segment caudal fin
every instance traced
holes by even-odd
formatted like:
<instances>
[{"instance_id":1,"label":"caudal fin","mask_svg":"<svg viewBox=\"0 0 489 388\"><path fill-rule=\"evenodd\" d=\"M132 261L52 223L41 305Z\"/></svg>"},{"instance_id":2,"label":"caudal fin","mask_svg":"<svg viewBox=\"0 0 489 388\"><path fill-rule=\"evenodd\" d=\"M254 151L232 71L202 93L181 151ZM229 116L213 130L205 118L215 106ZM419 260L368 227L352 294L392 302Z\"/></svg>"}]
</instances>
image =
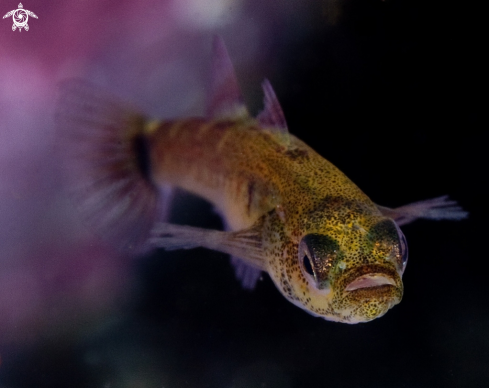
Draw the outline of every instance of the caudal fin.
<instances>
[{"instance_id":1,"label":"caudal fin","mask_svg":"<svg viewBox=\"0 0 489 388\"><path fill-rule=\"evenodd\" d=\"M123 251L141 252L159 213L158 190L151 180L149 152L144 134L146 119L136 108L114 97L88 82L76 79L72 79L60 83L60 95L56 117L58 142L63 164L69 180L71 192L81 210L81 214L98 233Z\"/></svg>"}]
</instances>

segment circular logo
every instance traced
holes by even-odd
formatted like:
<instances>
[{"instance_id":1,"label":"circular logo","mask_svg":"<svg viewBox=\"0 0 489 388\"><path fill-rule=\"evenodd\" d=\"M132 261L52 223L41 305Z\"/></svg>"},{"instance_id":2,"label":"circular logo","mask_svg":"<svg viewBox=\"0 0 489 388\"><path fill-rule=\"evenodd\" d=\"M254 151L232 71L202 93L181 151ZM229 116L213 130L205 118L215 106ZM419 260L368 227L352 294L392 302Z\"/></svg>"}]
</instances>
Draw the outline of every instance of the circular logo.
<instances>
[{"instance_id":1,"label":"circular logo","mask_svg":"<svg viewBox=\"0 0 489 388\"><path fill-rule=\"evenodd\" d=\"M4 15L2 19L12 16L13 22L12 29L14 32L17 28L20 32L23 27L25 31L29 31L29 25L27 24L29 16L37 19L39 17L31 11L24 9L22 3L18 3L18 9L13 10Z\"/></svg>"},{"instance_id":2,"label":"circular logo","mask_svg":"<svg viewBox=\"0 0 489 388\"><path fill-rule=\"evenodd\" d=\"M26 11L23 9L16 9L13 15L13 21L15 25L19 28L23 28L27 23L28 19L28 15Z\"/></svg>"}]
</instances>

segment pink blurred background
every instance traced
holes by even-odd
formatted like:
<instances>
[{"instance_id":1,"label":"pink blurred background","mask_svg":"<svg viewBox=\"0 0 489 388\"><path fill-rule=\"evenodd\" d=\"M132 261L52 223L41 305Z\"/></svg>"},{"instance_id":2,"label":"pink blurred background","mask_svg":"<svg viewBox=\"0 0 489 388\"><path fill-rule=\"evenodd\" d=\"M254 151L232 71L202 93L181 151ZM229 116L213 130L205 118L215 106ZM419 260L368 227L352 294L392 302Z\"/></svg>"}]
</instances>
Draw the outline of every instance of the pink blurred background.
<instances>
[{"instance_id":1,"label":"pink blurred background","mask_svg":"<svg viewBox=\"0 0 489 388\"><path fill-rule=\"evenodd\" d=\"M244 94L252 97L251 105L259 106L261 98L259 87L262 78L273 76L273 39L286 39L285 32L308 16L309 1L271 2L232 0L101 1L29 1L24 2L24 7L37 15L39 19L29 18L30 31L12 32L12 18L1 19L0 31L0 346L11 345L17 346L30 345L46 335L76 332L118 315L129 301L134 285L130 262L122 259L100 243L81 222L64 189L54 145L56 136L53 120L57 82L64 78L78 76L91 80L109 90L138 104L153 116L168 118L202 113L209 65L212 36L217 33L223 35L243 84ZM2 15L17 7L17 2L2 2Z\"/></svg>"},{"instance_id":2,"label":"pink blurred background","mask_svg":"<svg viewBox=\"0 0 489 388\"><path fill-rule=\"evenodd\" d=\"M486 386L488 357L485 256L487 193L485 178L487 148L481 119L485 110L483 95L485 12L456 2L414 2L406 0L260 0L54 1L26 0L22 5L40 18L29 18L29 31L12 31L12 18L0 19L0 387L6 387L249 387L295 387L328 385L374 387ZM79 76L141 106L148 114L160 118L184 117L203 113L210 63L212 35L224 36L248 105L254 114L262 107L261 81L269 78L281 102L291 131L338 167L377 203L393 207L447 193L471 213L469 219L460 223L418 222L405 228L411 255L405 278L406 294L401 304L384 317L366 325L346 326L313 318L285 300L266 276L252 294L241 290L224 255L207 250L163 252L144 258L120 258L85 226L67 194L55 148L57 137L53 120L59 80ZM1 2L0 16L16 8L19 0ZM208 209L204 219L219 224L218 216ZM198 211L184 214L190 221Z\"/></svg>"}]
</instances>

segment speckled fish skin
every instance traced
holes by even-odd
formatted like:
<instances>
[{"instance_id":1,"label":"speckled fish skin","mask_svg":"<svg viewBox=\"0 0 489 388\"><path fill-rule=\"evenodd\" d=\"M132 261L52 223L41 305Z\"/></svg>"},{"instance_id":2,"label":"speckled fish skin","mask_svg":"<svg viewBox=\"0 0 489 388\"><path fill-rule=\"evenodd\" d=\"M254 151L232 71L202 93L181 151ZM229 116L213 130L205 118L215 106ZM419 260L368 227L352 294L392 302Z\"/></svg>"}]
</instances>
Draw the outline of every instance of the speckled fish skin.
<instances>
[{"instance_id":1,"label":"speckled fish skin","mask_svg":"<svg viewBox=\"0 0 489 388\"><path fill-rule=\"evenodd\" d=\"M61 138L67 138L62 147L77 162L69 175L75 178L83 209L97 231L134 255L140 246L161 247L167 249L188 249L200 246L230 254L247 268L266 271L284 296L290 301L313 315L329 320L348 323L366 322L381 316L401 301L403 290L402 276L407 262L406 241L399 227L418 218L459 220L468 214L445 196L392 209L376 205L338 169L308 146L288 132L284 116L274 92L268 81L264 81L265 109L255 118L251 117L243 103L234 71L222 40L216 39L215 44L214 78L207 117L176 120L148 120L136 108L108 95L92 85L78 80L69 80L62 85L57 120ZM167 187L177 187L201 196L213 204L224 218L228 231L217 231L158 222L157 217L162 194ZM243 267L236 266L238 277L244 286L252 284L244 275Z\"/></svg>"},{"instance_id":2,"label":"speckled fish skin","mask_svg":"<svg viewBox=\"0 0 489 388\"><path fill-rule=\"evenodd\" d=\"M263 224L262 235L266 261L263 266L284 296L292 302L316 315L332 320L347 322L368 321L381 315L401 300L403 289L400 273L402 269L398 252L399 240L396 235L383 235L381 231L372 231L380 222L393 222L382 215L374 203L338 169L293 135L280 133L261 127L253 118L238 121L193 119L176 122L153 123L146 132L151 151L152 180L177 186L204 197L218 207L234 230L249 228L260 220ZM309 234L327 235L338 247L333 260L329 253L317 267L327 264L331 291L327 293L316 288L302 271L298 257L300 239ZM396 284L345 292L346 285L354 279L368 273L387 274Z\"/></svg>"}]
</instances>

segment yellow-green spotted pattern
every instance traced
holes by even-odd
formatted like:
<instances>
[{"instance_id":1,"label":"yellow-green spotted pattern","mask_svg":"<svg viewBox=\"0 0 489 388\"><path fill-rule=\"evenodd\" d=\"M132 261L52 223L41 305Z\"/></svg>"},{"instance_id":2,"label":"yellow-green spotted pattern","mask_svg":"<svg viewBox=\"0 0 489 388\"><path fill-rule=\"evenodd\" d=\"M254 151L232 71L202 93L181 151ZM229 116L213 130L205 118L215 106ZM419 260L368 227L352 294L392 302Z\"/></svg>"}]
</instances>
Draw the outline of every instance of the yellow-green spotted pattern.
<instances>
[{"instance_id":1,"label":"yellow-green spotted pattern","mask_svg":"<svg viewBox=\"0 0 489 388\"><path fill-rule=\"evenodd\" d=\"M266 261L263 265L279 289L290 301L315 315L331 320L354 323L371 320L382 315L401 300L403 287L395 262L387 259L393 250L399 252L393 228L371 200L338 169L293 135L259 127L255 119L225 120L208 120L196 118L191 119L148 124L145 131L151 155L151 175L154 182L180 187L203 197L211 202L223 213L232 229L237 230L248 228L257 223L262 223L263 239ZM326 236L336 243L339 249L324 264L329 274L330 292L317 289L303 273L298 255L298 246L303 237L311 233ZM396 286L387 285L345 292L346 285L361 275L369 273L385 274L395 280Z\"/></svg>"}]
</instances>

